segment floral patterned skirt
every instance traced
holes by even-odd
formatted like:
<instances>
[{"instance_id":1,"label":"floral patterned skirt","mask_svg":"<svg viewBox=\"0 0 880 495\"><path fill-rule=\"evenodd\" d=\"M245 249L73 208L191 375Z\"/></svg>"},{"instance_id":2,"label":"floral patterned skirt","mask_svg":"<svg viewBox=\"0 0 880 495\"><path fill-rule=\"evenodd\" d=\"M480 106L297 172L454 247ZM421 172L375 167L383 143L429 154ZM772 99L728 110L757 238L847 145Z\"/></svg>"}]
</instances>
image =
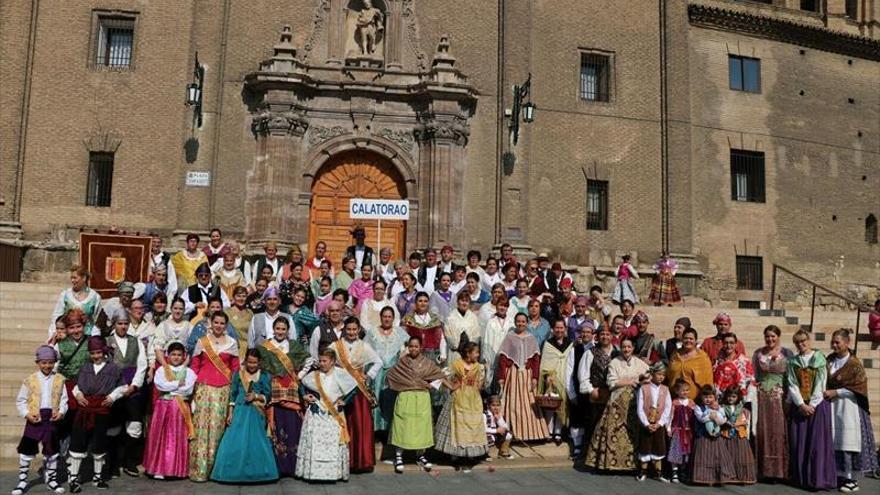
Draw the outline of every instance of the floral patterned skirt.
<instances>
[{"instance_id":1,"label":"floral patterned skirt","mask_svg":"<svg viewBox=\"0 0 880 495\"><path fill-rule=\"evenodd\" d=\"M213 467L216 451L226 427L226 415L229 398L229 387L215 387L204 384L197 384L193 402L193 421L195 429L195 436L190 445L189 476L191 480L200 482L207 481Z\"/></svg>"}]
</instances>

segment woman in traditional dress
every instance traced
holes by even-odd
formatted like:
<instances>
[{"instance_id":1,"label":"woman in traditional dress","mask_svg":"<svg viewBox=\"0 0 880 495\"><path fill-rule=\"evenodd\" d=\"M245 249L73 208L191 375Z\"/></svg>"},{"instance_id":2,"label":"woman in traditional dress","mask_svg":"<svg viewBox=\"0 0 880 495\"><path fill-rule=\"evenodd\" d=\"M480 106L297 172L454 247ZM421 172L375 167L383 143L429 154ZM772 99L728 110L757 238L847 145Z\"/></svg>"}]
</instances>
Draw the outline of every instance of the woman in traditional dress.
<instances>
[{"instance_id":1,"label":"woman in traditional dress","mask_svg":"<svg viewBox=\"0 0 880 495\"><path fill-rule=\"evenodd\" d=\"M541 316L541 304L539 300L535 299L528 302L527 313L528 318L527 327L527 331L535 337L540 347L543 346L545 341L549 338L551 331L550 324L548 320Z\"/></svg>"},{"instance_id":2,"label":"woman in traditional dress","mask_svg":"<svg viewBox=\"0 0 880 495\"><path fill-rule=\"evenodd\" d=\"M482 361L486 368L486 379L484 385L487 391L493 391L495 388L495 371L498 366L498 353L501 345L507 335L514 324L513 317L509 312L509 305L506 297L502 294L496 305L492 306L495 308L495 314L485 323L481 337L481 345Z\"/></svg>"},{"instance_id":3,"label":"woman in traditional dress","mask_svg":"<svg viewBox=\"0 0 880 495\"><path fill-rule=\"evenodd\" d=\"M308 345L310 335L314 328L320 323L320 318L309 308L313 305L309 302L310 292L303 286L297 286L292 289L292 300L289 306L289 314L294 326L290 331L290 335L300 335L299 342L304 346Z\"/></svg>"},{"instance_id":4,"label":"woman in traditional dress","mask_svg":"<svg viewBox=\"0 0 880 495\"><path fill-rule=\"evenodd\" d=\"M648 299L656 306L666 305L670 306L682 302L682 297L675 281L675 276L679 265L664 252L661 257L653 266L655 273L652 283L652 288Z\"/></svg>"},{"instance_id":5,"label":"woman in traditional dress","mask_svg":"<svg viewBox=\"0 0 880 495\"><path fill-rule=\"evenodd\" d=\"M331 302L333 301L333 280L328 276L324 276L319 281L319 290L316 292L314 313L320 317L324 315Z\"/></svg>"},{"instance_id":6,"label":"woman in traditional dress","mask_svg":"<svg viewBox=\"0 0 880 495\"><path fill-rule=\"evenodd\" d=\"M825 355L820 351L810 348L810 334L801 329L792 337L798 354L789 360L786 377L788 389L788 398L791 404L788 429L790 453L790 479L795 485L812 490L828 490L837 488L837 483L832 435L832 414L830 402L824 398L827 372Z\"/></svg>"},{"instance_id":7,"label":"woman in traditional dress","mask_svg":"<svg viewBox=\"0 0 880 495\"><path fill-rule=\"evenodd\" d=\"M387 377L388 386L398 394L395 403L389 443L395 447L395 471L401 474L404 470L403 456L404 450L415 450L417 455L417 465L429 472L433 466L424 456L424 450L434 445L432 421L432 400L429 390L438 390L445 382L446 375L434 361L421 354L422 342L420 336L410 336L407 342L407 351L389 371Z\"/></svg>"},{"instance_id":8,"label":"woman in traditional dress","mask_svg":"<svg viewBox=\"0 0 880 495\"><path fill-rule=\"evenodd\" d=\"M48 332L49 339L55 335L55 322L74 308L79 308L86 317L84 336L99 335L99 330L95 328L95 323L101 310L101 295L88 287L89 273L85 268L79 265L75 265L70 270L71 287L62 291L53 310Z\"/></svg>"},{"instance_id":9,"label":"woman in traditional dress","mask_svg":"<svg viewBox=\"0 0 880 495\"><path fill-rule=\"evenodd\" d=\"M688 384L689 400L696 400L699 395L702 386L713 384L712 364L707 354L701 350L697 348L697 331L693 328L689 328L682 333L682 348L670 358L667 374L668 382L674 384L678 379L682 379Z\"/></svg>"},{"instance_id":10,"label":"woman in traditional dress","mask_svg":"<svg viewBox=\"0 0 880 495\"><path fill-rule=\"evenodd\" d=\"M769 325L763 331L765 346L756 350L752 358L753 368L756 373L757 392L756 401L753 405L753 413L755 417L755 431L754 440L758 479L773 479L784 480L788 478L788 464L789 464L784 383L788 362L793 356L792 352L781 345L781 331L776 325Z\"/></svg>"},{"instance_id":11,"label":"woman in traditional dress","mask_svg":"<svg viewBox=\"0 0 880 495\"><path fill-rule=\"evenodd\" d=\"M511 307L514 312L528 315L528 306L532 299L530 292L529 283L524 279L520 279L516 281L516 288L514 293L510 298Z\"/></svg>"},{"instance_id":12,"label":"woman in traditional dress","mask_svg":"<svg viewBox=\"0 0 880 495\"><path fill-rule=\"evenodd\" d=\"M471 308L474 312L478 312L482 306L490 301L491 297L489 291L483 289L480 280L480 274L476 272L470 272L466 275L465 282L465 287L462 291L466 290L470 296L471 300Z\"/></svg>"},{"instance_id":13,"label":"woman in traditional dress","mask_svg":"<svg viewBox=\"0 0 880 495\"><path fill-rule=\"evenodd\" d=\"M153 357L155 361L161 368L165 363L165 352L170 343L175 342L179 342L186 344L189 339L191 331L191 325L189 320L184 317L185 304L183 300L179 298L175 298L171 304L170 317L159 324L155 332L153 342Z\"/></svg>"},{"instance_id":14,"label":"woman in traditional dress","mask_svg":"<svg viewBox=\"0 0 880 495\"><path fill-rule=\"evenodd\" d=\"M169 264L173 266L177 279L177 286L179 291L183 291L188 287L197 283L195 272L197 268L204 263L208 263L207 255L201 250L198 247L200 240L199 236L193 233L186 235L186 244L184 249L174 254L169 260Z\"/></svg>"},{"instance_id":15,"label":"woman in traditional dress","mask_svg":"<svg viewBox=\"0 0 880 495\"><path fill-rule=\"evenodd\" d=\"M608 369L612 360L617 357L618 351L612 343L612 333L608 327L604 326L598 332L597 344L590 349L576 347L572 350L573 358L579 363L575 374L577 378L579 396L577 405L573 406L574 410L586 410L588 414L582 414L581 422L585 424L584 438L587 445L591 442L596 426L603 415L611 393L608 384ZM574 452L578 456L582 455L582 445L575 445ZM580 403L585 400L589 400L588 404Z\"/></svg>"},{"instance_id":16,"label":"woman in traditional dress","mask_svg":"<svg viewBox=\"0 0 880 495\"><path fill-rule=\"evenodd\" d=\"M865 369L860 360L849 351L851 329L839 329L833 333L831 344L833 352L828 359L828 378L824 398L831 403L832 423L832 435L838 477L842 479L841 492L853 492L859 490L859 480L864 472L872 472L878 468L873 430L868 410L867 379Z\"/></svg>"},{"instance_id":17,"label":"woman in traditional dress","mask_svg":"<svg viewBox=\"0 0 880 495\"><path fill-rule=\"evenodd\" d=\"M361 277L351 283L348 288L348 292L351 299L354 315L360 314L363 304L372 298L373 294L373 269L372 265L366 264L360 268Z\"/></svg>"},{"instance_id":18,"label":"woman in traditional dress","mask_svg":"<svg viewBox=\"0 0 880 495\"><path fill-rule=\"evenodd\" d=\"M346 400L357 388L357 382L343 369L336 366L336 355L332 348L326 348L320 352L318 361L319 369L308 373L302 380L307 411L305 416L299 448L297 452L296 477L309 481L329 481L348 480L350 472L349 459L349 431L343 410Z\"/></svg>"},{"instance_id":19,"label":"woman in traditional dress","mask_svg":"<svg viewBox=\"0 0 880 495\"><path fill-rule=\"evenodd\" d=\"M332 343L332 347L336 353L338 364L356 380L358 390L345 405L346 422L349 428L350 441L349 446L351 472L371 472L375 465L375 447L372 414L372 408L378 405L378 400L369 385L382 367L382 360L372 347L359 337L363 331L358 318L350 317L345 320L342 338Z\"/></svg>"},{"instance_id":20,"label":"woman in traditional dress","mask_svg":"<svg viewBox=\"0 0 880 495\"><path fill-rule=\"evenodd\" d=\"M630 263L631 255L625 254L622 259L616 270L616 276L617 282L612 293L612 301L617 304L622 304L626 299L635 303L639 302L632 280L640 278L638 273Z\"/></svg>"},{"instance_id":21,"label":"woman in traditional dress","mask_svg":"<svg viewBox=\"0 0 880 495\"><path fill-rule=\"evenodd\" d=\"M233 329L237 332L238 337L239 349L248 349L247 343L249 326L254 314L246 305L247 295L247 288L243 286L236 286L231 297L232 305L226 311Z\"/></svg>"},{"instance_id":22,"label":"woman in traditional dress","mask_svg":"<svg viewBox=\"0 0 880 495\"><path fill-rule=\"evenodd\" d=\"M213 467L217 448L226 426L226 410L229 400L232 375L239 370L238 341L227 335L226 329L228 321L226 314L221 311L211 315L211 333L197 341L192 359L191 366L197 376L194 402L193 400L195 436L191 443L189 476L192 481L201 482L207 481Z\"/></svg>"},{"instance_id":23,"label":"woman in traditional dress","mask_svg":"<svg viewBox=\"0 0 880 495\"><path fill-rule=\"evenodd\" d=\"M144 468L147 475L156 479L173 478L184 478L188 476L189 462L189 441L194 434L189 400L196 382L196 373L185 365L186 355L184 344L172 341L168 349L168 363L154 376L154 384L159 393L158 399L153 403L153 409L148 431L144 460Z\"/></svg>"},{"instance_id":24,"label":"woman in traditional dress","mask_svg":"<svg viewBox=\"0 0 880 495\"><path fill-rule=\"evenodd\" d=\"M236 256L231 250L224 254L222 260L222 268L214 272L215 282L231 301L234 296L235 290L240 287L244 288L248 285L245 277L241 269L236 267Z\"/></svg>"},{"instance_id":25,"label":"woman in traditional dress","mask_svg":"<svg viewBox=\"0 0 880 495\"><path fill-rule=\"evenodd\" d=\"M342 268L336 276L334 281L336 289L341 289L347 291L352 282L358 277L355 270L356 266L356 259L352 256L344 256L341 265Z\"/></svg>"},{"instance_id":26,"label":"woman in traditional dress","mask_svg":"<svg viewBox=\"0 0 880 495\"><path fill-rule=\"evenodd\" d=\"M409 338L408 334L396 324L396 313L393 306L388 305L380 311L380 324L375 328L368 328L366 340L382 360L382 365L372 381L372 389L380 405L372 410L374 432L387 432L390 427L396 396L396 392L388 387L386 376L388 372L396 363ZM383 435L383 441L387 438Z\"/></svg>"},{"instance_id":27,"label":"woman in traditional dress","mask_svg":"<svg viewBox=\"0 0 880 495\"><path fill-rule=\"evenodd\" d=\"M547 425L540 410L535 403L535 394L540 374L540 352L535 338L526 331L526 315L516 314L514 331L506 335L499 348L496 378L503 397L503 415L507 420L515 438L523 441L546 440L549 436Z\"/></svg>"},{"instance_id":28,"label":"woman in traditional dress","mask_svg":"<svg viewBox=\"0 0 880 495\"><path fill-rule=\"evenodd\" d=\"M444 334L444 326L437 315L429 311L429 295L424 292L417 292L412 312L401 317L401 327L411 336L419 336L422 340L421 354L442 366L446 362L448 350Z\"/></svg>"},{"instance_id":29,"label":"woman in traditional dress","mask_svg":"<svg viewBox=\"0 0 880 495\"><path fill-rule=\"evenodd\" d=\"M751 361L743 354L737 351L738 338L733 332L722 335L722 347L717 358L713 364L713 381L719 393L723 393L731 387L736 387L740 392L743 401L750 404L755 391L754 383L755 375Z\"/></svg>"},{"instance_id":30,"label":"woman in traditional dress","mask_svg":"<svg viewBox=\"0 0 880 495\"><path fill-rule=\"evenodd\" d=\"M462 358L459 352L463 345L469 342L480 344L481 340L481 330L479 321L476 315L470 308L470 294L465 290L461 290L456 297L456 308L451 310L444 326L444 333L447 345L448 353L448 362L451 366L456 361Z\"/></svg>"},{"instance_id":31,"label":"woman in traditional dress","mask_svg":"<svg viewBox=\"0 0 880 495\"><path fill-rule=\"evenodd\" d=\"M486 440L485 423L480 392L484 375L483 366L478 362L480 350L477 342L467 342L461 347L463 357L451 365L452 392L439 415L435 429L435 449L452 456L454 464L465 472L469 472L477 459L488 454L488 446Z\"/></svg>"},{"instance_id":32,"label":"woman in traditional dress","mask_svg":"<svg viewBox=\"0 0 880 495\"><path fill-rule=\"evenodd\" d=\"M402 318L414 310L415 300L418 293L416 286L416 280L412 273L406 272L398 278L404 290L393 297L394 304Z\"/></svg>"},{"instance_id":33,"label":"woman in traditional dress","mask_svg":"<svg viewBox=\"0 0 880 495\"><path fill-rule=\"evenodd\" d=\"M154 294L151 306L151 310L145 314L144 318L151 326L156 327L165 320L170 317L170 312L168 306L168 296L162 292ZM155 335L155 329L151 332Z\"/></svg>"},{"instance_id":34,"label":"woman in traditional dress","mask_svg":"<svg viewBox=\"0 0 880 495\"><path fill-rule=\"evenodd\" d=\"M212 480L227 483L246 483L265 482L277 480L279 475L274 456L272 444L267 434L266 407L271 392L270 375L260 370L260 352L256 349L249 349L246 353L244 366L233 376L226 422L227 427L216 452L216 456L211 475Z\"/></svg>"},{"instance_id":35,"label":"woman in traditional dress","mask_svg":"<svg viewBox=\"0 0 880 495\"><path fill-rule=\"evenodd\" d=\"M303 409L299 393L299 384L298 375L309 356L308 351L297 341L289 339L290 328L287 318L279 315L273 322L273 339L264 340L257 348L260 354L260 365L262 370L271 376L271 391L267 406L267 420L271 434L275 460L280 476L293 476L295 472L296 462L302 424Z\"/></svg>"},{"instance_id":36,"label":"woman in traditional dress","mask_svg":"<svg viewBox=\"0 0 880 495\"><path fill-rule=\"evenodd\" d=\"M489 290L497 284L502 283L503 277L499 270L499 263L497 259L493 257L489 257L486 262L486 266L481 278L481 284L484 289Z\"/></svg>"},{"instance_id":37,"label":"woman in traditional dress","mask_svg":"<svg viewBox=\"0 0 880 495\"><path fill-rule=\"evenodd\" d=\"M636 410L635 391L640 383L647 381L648 365L634 356L634 344L629 338L622 340L620 348L621 354L612 360L608 369L608 386L611 392L608 404L594 431L586 456L585 465L598 470L615 471L632 471L636 468L635 459L635 444L638 425L638 420Z\"/></svg>"},{"instance_id":38,"label":"woman in traditional dress","mask_svg":"<svg viewBox=\"0 0 880 495\"><path fill-rule=\"evenodd\" d=\"M691 320L687 317L681 317L676 320L673 327L673 336L666 340L659 348L660 358L665 365L668 366L672 355L678 352L682 346L682 336L685 330L691 328Z\"/></svg>"},{"instance_id":39,"label":"woman in traditional dress","mask_svg":"<svg viewBox=\"0 0 880 495\"><path fill-rule=\"evenodd\" d=\"M519 274L519 266L517 262L510 262L505 264L502 271L503 275L501 282L504 288L505 293L509 299L517 295L517 282Z\"/></svg>"},{"instance_id":40,"label":"woman in traditional dress","mask_svg":"<svg viewBox=\"0 0 880 495\"><path fill-rule=\"evenodd\" d=\"M562 325L554 325L552 336L544 343L540 359L540 376L538 382L538 394L555 396L561 398L562 402L558 409L543 411L552 440L559 446L562 441L562 432L568 424L569 402L570 398L567 393L568 385L571 377L567 375L566 370L569 359L569 355L573 350L573 344L567 335L566 327ZM515 321L515 326L526 325L525 317L516 316Z\"/></svg>"},{"instance_id":41,"label":"woman in traditional dress","mask_svg":"<svg viewBox=\"0 0 880 495\"><path fill-rule=\"evenodd\" d=\"M382 279L378 279L373 283L372 290L372 296L369 300L364 300L360 311L359 318L363 327L368 330L380 328L381 320L380 312L386 307L392 308L394 315L393 327L399 327L400 316L396 307L390 299L386 297L387 283Z\"/></svg>"}]
</instances>

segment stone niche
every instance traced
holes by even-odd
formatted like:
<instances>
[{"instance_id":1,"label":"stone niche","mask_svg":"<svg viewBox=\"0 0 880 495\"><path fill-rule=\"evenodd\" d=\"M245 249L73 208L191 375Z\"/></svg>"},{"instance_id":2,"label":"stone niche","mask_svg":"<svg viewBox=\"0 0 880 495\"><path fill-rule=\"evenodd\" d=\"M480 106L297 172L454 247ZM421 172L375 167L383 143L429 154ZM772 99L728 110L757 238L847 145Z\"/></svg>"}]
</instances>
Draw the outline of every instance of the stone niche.
<instances>
[{"instance_id":1,"label":"stone niche","mask_svg":"<svg viewBox=\"0 0 880 495\"><path fill-rule=\"evenodd\" d=\"M308 243L313 184L323 165L336 155L354 150L375 154L393 165L402 181L401 187L411 206L405 234L407 249L448 243L459 246L463 243L462 191L467 162L469 123L476 109L478 94L458 67L447 36L442 36L432 58L420 51L419 33L413 0L317 0L310 32L302 47L292 45L293 28L284 26L271 58L261 63L257 70L246 75L243 98L251 113L251 126L256 142L256 154L247 175L245 237L250 246L272 238L287 245Z\"/></svg>"}]
</instances>

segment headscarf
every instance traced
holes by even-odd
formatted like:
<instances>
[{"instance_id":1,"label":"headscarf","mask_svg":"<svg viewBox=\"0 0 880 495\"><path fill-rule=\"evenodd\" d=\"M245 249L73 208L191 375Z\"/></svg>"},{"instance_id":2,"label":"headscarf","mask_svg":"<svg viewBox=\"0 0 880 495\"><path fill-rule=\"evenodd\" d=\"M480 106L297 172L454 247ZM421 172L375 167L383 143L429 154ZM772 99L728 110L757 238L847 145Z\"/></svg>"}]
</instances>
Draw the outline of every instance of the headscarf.
<instances>
[{"instance_id":1,"label":"headscarf","mask_svg":"<svg viewBox=\"0 0 880 495\"><path fill-rule=\"evenodd\" d=\"M36 351L35 356L35 361L51 361L56 362L58 359L58 354L56 350L51 346L43 344L39 346Z\"/></svg>"},{"instance_id":2,"label":"headscarf","mask_svg":"<svg viewBox=\"0 0 880 495\"><path fill-rule=\"evenodd\" d=\"M728 313L724 312L719 312L716 316L712 323L716 324L724 322L732 323L731 317Z\"/></svg>"},{"instance_id":3,"label":"headscarf","mask_svg":"<svg viewBox=\"0 0 880 495\"><path fill-rule=\"evenodd\" d=\"M649 320L647 314L640 310L634 315L632 320L634 324L637 324L643 322L647 323Z\"/></svg>"},{"instance_id":4,"label":"headscarf","mask_svg":"<svg viewBox=\"0 0 880 495\"><path fill-rule=\"evenodd\" d=\"M265 301L269 297L276 297L280 298L280 296L278 290L276 286L271 286L266 288L264 292L263 291L262 300Z\"/></svg>"},{"instance_id":5,"label":"headscarf","mask_svg":"<svg viewBox=\"0 0 880 495\"><path fill-rule=\"evenodd\" d=\"M109 354L109 348L104 338L100 336L90 336L87 343L87 348L89 352L101 351L105 354Z\"/></svg>"},{"instance_id":6,"label":"headscarf","mask_svg":"<svg viewBox=\"0 0 880 495\"><path fill-rule=\"evenodd\" d=\"M689 317L681 317L676 320L675 323L676 326L679 325L683 326L685 330L686 330L690 329L692 324L691 321Z\"/></svg>"},{"instance_id":7,"label":"headscarf","mask_svg":"<svg viewBox=\"0 0 880 495\"><path fill-rule=\"evenodd\" d=\"M136 291L133 283L126 281L118 283L117 290L119 294L132 294Z\"/></svg>"},{"instance_id":8,"label":"headscarf","mask_svg":"<svg viewBox=\"0 0 880 495\"><path fill-rule=\"evenodd\" d=\"M75 323L79 323L85 325L88 319L88 318L81 308L73 308L67 312L64 319L66 327Z\"/></svg>"},{"instance_id":9,"label":"headscarf","mask_svg":"<svg viewBox=\"0 0 880 495\"><path fill-rule=\"evenodd\" d=\"M653 373L660 372L666 372L666 366L662 361L658 361L650 366L649 368L649 372L653 374Z\"/></svg>"}]
</instances>

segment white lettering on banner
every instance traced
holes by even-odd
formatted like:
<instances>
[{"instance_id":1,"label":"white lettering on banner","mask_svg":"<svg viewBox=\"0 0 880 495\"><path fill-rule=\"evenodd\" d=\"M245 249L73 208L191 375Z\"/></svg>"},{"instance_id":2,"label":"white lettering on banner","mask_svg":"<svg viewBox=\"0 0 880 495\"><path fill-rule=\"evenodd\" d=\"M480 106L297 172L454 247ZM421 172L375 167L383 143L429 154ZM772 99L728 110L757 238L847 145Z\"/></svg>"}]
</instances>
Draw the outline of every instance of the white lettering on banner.
<instances>
[{"instance_id":1,"label":"white lettering on banner","mask_svg":"<svg viewBox=\"0 0 880 495\"><path fill-rule=\"evenodd\" d=\"M352 219L408 220L409 214L409 204L408 200L388 200L374 199L352 198L350 202L349 214Z\"/></svg>"}]
</instances>

